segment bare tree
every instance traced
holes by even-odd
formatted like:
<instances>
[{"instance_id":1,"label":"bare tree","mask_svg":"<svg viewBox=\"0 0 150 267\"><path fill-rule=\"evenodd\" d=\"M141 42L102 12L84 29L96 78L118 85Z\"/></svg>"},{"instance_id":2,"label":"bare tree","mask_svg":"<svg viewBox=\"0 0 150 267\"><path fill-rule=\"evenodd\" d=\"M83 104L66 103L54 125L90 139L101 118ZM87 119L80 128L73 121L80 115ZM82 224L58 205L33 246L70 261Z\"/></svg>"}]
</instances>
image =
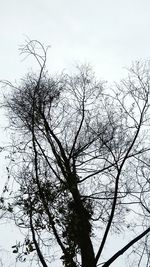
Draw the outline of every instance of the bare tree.
<instances>
[{"instance_id":1,"label":"bare tree","mask_svg":"<svg viewBox=\"0 0 150 267\"><path fill-rule=\"evenodd\" d=\"M62 254L61 259L65 267L80 266L84 267L109 266L121 255L140 241L143 237L147 238L147 248L150 229L149 224L149 196L150 192L149 161L150 140L149 135L149 116L150 70L148 64L136 62L130 70L127 78L111 89L106 87L105 82L97 80L94 74L89 66L80 66L74 75L65 74L50 76L46 70L47 51L39 41L32 40L22 47L22 53L33 56L38 62L40 69L39 74L30 73L22 81L20 86L13 86L5 81L12 88L12 92L7 97L5 105L8 110L12 128L16 131L17 140L12 146L11 163L11 173L18 185L17 190L10 196L14 201L7 200L17 225L27 230L24 246L25 246L24 256L32 252L38 255L40 266L48 267L52 244L58 246ZM109 233L129 231L134 228L136 235L125 246L104 262L103 258L106 242L109 242ZM146 260L146 252L141 249L138 254L139 264Z\"/></svg>"}]
</instances>

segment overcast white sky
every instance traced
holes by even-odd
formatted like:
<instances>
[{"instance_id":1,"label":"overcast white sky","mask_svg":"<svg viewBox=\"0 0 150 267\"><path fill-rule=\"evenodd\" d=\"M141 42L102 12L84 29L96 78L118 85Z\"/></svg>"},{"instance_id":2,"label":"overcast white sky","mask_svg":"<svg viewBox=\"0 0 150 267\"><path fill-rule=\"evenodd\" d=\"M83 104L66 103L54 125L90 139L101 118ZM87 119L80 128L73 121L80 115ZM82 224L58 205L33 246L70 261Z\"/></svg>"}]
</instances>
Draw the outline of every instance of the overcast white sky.
<instances>
[{"instance_id":1,"label":"overcast white sky","mask_svg":"<svg viewBox=\"0 0 150 267\"><path fill-rule=\"evenodd\" d=\"M103 78L109 81L116 80L122 76L124 66L129 66L132 61L136 59L146 59L150 57L150 0L82 0L54 0L0 0L0 78L10 78L14 79L20 77L27 69L27 62L21 63L21 58L18 51L18 46L23 43L26 35L31 39L37 39L47 45L50 44L51 48L49 52L49 66L53 69L58 70L69 67L76 62L90 62L94 67L97 73Z\"/></svg>"},{"instance_id":2,"label":"overcast white sky","mask_svg":"<svg viewBox=\"0 0 150 267\"><path fill-rule=\"evenodd\" d=\"M150 0L71 0L0 0L0 79L7 79L13 81L22 77L32 66L28 60L23 62L18 50L19 45L23 44L27 36L31 39L36 39L47 45L51 45L49 52L48 65L49 71L60 71L65 68L69 70L74 64L89 62L100 77L110 82L119 80L126 73L123 67L129 67L132 61L139 59L150 59ZM4 119L1 115L0 120L0 125L4 125ZM7 230L5 237L9 235ZM1 239L0 244L4 244ZM1 134L2 138L5 136ZM117 266L123 266L122 264Z\"/></svg>"}]
</instances>

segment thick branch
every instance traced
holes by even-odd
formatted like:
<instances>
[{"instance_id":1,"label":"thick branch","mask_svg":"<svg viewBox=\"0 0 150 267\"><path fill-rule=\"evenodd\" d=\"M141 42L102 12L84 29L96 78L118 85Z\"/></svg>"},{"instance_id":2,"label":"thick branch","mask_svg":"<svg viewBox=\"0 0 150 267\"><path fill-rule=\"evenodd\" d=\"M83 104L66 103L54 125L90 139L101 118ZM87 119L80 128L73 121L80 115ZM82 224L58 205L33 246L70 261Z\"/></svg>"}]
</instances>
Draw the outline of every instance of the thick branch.
<instances>
[{"instance_id":1,"label":"thick branch","mask_svg":"<svg viewBox=\"0 0 150 267\"><path fill-rule=\"evenodd\" d=\"M133 245L137 242L147 234L150 232L150 227L147 229L131 241L125 246L115 254L106 262L105 263L102 267L109 267L110 265L111 264L120 256L124 253Z\"/></svg>"},{"instance_id":2,"label":"thick branch","mask_svg":"<svg viewBox=\"0 0 150 267\"><path fill-rule=\"evenodd\" d=\"M38 243L36 239L35 232L33 225L32 218L32 207L31 205L30 216L30 226L32 234L32 238L37 252L38 256L43 267L48 267L48 266L45 261L45 260L41 251Z\"/></svg>"}]
</instances>

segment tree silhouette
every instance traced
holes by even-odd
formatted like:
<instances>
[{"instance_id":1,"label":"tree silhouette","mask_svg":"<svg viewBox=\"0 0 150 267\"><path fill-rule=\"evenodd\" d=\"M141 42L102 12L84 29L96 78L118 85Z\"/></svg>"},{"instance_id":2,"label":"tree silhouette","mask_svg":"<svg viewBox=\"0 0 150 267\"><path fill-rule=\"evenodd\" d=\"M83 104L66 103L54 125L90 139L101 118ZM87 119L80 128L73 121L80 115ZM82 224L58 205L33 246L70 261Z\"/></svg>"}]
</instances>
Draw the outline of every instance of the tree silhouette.
<instances>
[{"instance_id":1,"label":"tree silhouette","mask_svg":"<svg viewBox=\"0 0 150 267\"><path fill-rule=\"evenodd\" d=\"M46 70L47 49L37 40L28 41L21 49L23 54L33 56L37 61L40 68L39 74L29 73L22 81L19 86L14 86L8 82L4 82L12 88L12 92L6 97L5 105L9 113L11 126L15 131L16 141L13 140L11 158L11 175L17 183L17 189L13 194L8 202L17 225L21 228L26 229L26 236L23 244L15 245L14 253L18 253L21 247L20 259L25 260L25 256L31 253L37 253L40 262L40 266L49 267L49 259L52 254L51 247L56 246L60 247L62 264L67 267L95 267L99 265L105 267L109 266L120 256L145 236L148 241L149 227L149 196L150 192L149 167L149 151L150 147L149 130L149 110L150 76L148 65L144 63L136 62L130 70L127 78L112 88L107 88L105 82L97 80L89 65L78 66L74 75L64 74L50 76ZM109 233L130 231L134 228L138 232L129 243L104 262L103 258L106 241L109 243ZM145 258L148 247L144 252L143 247L138 249L136 257L141 264L145 261L149 262L149 258Z\"/></svg>"}]
</instances>

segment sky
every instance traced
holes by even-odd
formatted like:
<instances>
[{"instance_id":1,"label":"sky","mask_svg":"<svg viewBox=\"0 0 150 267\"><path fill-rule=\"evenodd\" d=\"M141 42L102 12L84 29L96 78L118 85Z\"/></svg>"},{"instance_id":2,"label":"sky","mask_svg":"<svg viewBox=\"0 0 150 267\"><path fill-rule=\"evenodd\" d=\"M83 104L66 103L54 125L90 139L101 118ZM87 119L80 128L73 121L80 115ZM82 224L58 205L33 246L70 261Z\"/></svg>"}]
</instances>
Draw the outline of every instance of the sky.
<instances>
[{"instance_id":1,"label":"sky","mask_svg":"<svg viewBox=\"0 0 150 267\"><path fill-rule=\"evenodd\" d=\"M30 68L28 60L23 62L18 50L19 45L23 44L27 36L31 39L36 39L47 45L51 45L49 52L49 70L57 70L68 69L75 64L80 63L89 62L99 76L106 80L111 81L117 80L123 76L125 72L124 67L129 67L132 61L139 59L148 59L150 56L150 36L149 32L150 24L150 4L149 0L91 0L54 0L6 0L4 1L0 0L0 41L0 58L1 62L0 67L0 78L5 79L10 79L14 80L21 77Z\"/></svg>"},{"instance_id":2,"label":"sky","mask_svg":"<svg viewBox=\"0 0 150 267\"><path fill-rule=\"evenodd\" d=\"M27 38L38 40L45 45L50 45L47 64L49 72L58 72L65 69L69 71L76 65L82 63L90 63L95 71L97 76L104 80L106 80L111 84L115 81L119 81L122 77L126 76L126 68L130 66L133 61L142 59L146 60L150 59L150 1L146 0L77 0L7 0L0 0L0 80L9 80L12 82L18 81L32 68L36 67L35 63L31 60L24 60L19 51L19 47L23 44ZM8 248L8 244L17 236L16 232L12 226L0 225L1 238L0 242L0 246L4 245ZM4 128L6 121L2 110L0 116L0 123L1 131L0 136L2 145L6 142L7 136ZM1 175L1 185L4 181L3 170L5 164L4 155L1 155L0 169ZM115 267L124 266L119 262ZM16 265L20 267L25 265ZM110 249L112 252L113 246Z\"/></svg>"}]
</instances>

